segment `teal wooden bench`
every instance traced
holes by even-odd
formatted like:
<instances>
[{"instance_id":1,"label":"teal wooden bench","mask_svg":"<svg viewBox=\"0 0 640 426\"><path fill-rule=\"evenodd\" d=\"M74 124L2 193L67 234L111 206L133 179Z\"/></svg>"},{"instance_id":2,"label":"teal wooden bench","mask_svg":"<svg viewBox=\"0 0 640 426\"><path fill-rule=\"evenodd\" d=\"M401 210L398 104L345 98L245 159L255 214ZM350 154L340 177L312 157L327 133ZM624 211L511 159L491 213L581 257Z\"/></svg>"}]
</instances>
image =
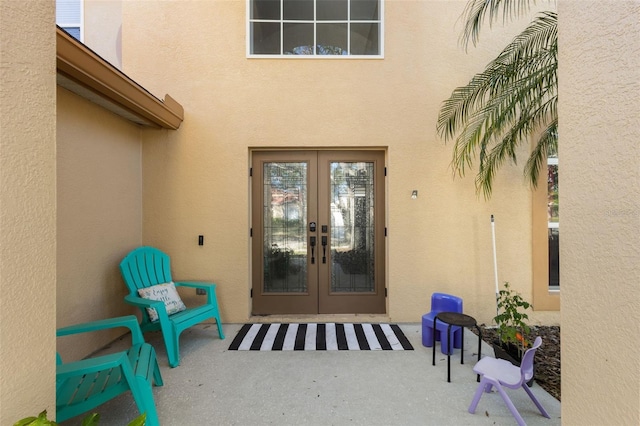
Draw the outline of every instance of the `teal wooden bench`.
<instances>
[{"instance_id":1,"label":"teal wooden bench","mask_svg":"<svg viewBox=\"0 0 640 426\"><path fill-rule=\"evenodd\" d=\"M56 392L56 421L61 422L91 410L125 392L130 391L141 414L146 412L146 426L158 426L159 423L152 391L152 380L157 387L163 384L154 348L145 342L136 317L132 315L128 316L102 320L65 327L57 330L58 337L119 327L126 327L131 331L132 345L128 350L67 363L63 363L61 357L57 353Z\"/></svg>"}]
</instances>

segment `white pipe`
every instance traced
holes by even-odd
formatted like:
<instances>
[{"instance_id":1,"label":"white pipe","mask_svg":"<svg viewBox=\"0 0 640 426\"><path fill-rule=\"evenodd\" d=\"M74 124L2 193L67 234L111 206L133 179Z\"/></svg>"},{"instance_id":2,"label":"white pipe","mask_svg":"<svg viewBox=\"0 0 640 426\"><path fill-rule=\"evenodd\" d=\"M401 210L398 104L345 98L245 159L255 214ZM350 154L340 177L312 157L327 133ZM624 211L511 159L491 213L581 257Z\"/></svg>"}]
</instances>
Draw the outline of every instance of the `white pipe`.
<instances>
[{"instance_id":1,"label":"white pipe","mask_svg":"<svg viewBox=\"0 0 640 426\"><path fill-rule=\"evenodd\" d=\"M496 247L495 228L495 223L493 213L491 216L492 239L493 251L494 273L495 284L496 306L496 315L498 315L498 309L499 289L498 280L497 257Z\"/></svg>"}]
</instances>

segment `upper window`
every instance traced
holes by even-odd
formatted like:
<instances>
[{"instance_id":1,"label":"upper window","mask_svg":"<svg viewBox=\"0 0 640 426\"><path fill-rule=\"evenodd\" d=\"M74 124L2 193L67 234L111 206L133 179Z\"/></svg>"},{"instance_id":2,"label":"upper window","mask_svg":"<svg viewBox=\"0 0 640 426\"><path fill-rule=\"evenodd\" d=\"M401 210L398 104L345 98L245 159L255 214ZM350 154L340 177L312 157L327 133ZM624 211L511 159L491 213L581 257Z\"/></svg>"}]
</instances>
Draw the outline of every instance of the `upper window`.
<instances>
[{"instance_id":1,"label":"upper window","mask_svg":"<svg viewBox=\"0 0 640 426\"><path fill-rule=\"evenodd\" d=\"M56 0L56 24L66 31L79 41L83 41L82 18L82 0Z\"/></svg>"},{"instance_id":2,"label":"upper window","mask_svg":"<svg viewBox=\"0 0 640 426\"><path fill-rule=\"evenodd\" d=\"M328 56L371 56L378 57L382 55L382 0L248 0L249 15L248 30L248 56L266 56L270 57L283 55Z\"/></svg>"}]
</instances>

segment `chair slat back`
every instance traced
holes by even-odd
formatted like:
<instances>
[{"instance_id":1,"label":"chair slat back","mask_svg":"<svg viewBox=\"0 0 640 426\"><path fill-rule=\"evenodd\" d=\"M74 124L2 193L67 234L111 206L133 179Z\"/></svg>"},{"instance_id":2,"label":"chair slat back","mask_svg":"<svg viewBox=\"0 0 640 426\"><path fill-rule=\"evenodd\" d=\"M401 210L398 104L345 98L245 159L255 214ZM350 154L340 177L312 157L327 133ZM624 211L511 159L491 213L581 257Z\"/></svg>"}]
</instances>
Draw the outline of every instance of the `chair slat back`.
<instances>
[{"instance_id":1,"label":"chair slat back","mask_svg":"<svg viewBox=\"0 0 640 426\"><path fill-rule=\"evenodd\" d=\"M153 247L144 246L136 249L131 252L124 258L120 264L120 269L124 280L131 294L137 295L137 290L155 285L172 281L169 256L160 250Z\"/></svg>"},{"instance_id":2,"label":"chair slat back","mask_svg":"<svg viewBox=\"0 0 640 426\"><path fill-rule=\"evenodd\" d=\"M534 371L534 357L537 350L542 344L542 340L539 335L535 340L533 346L527 350L523 356L520 367L521 371L521 377L523 382L527 382L533 377Z\"/></svg>"},{"instance_id":3,"label":"chair slat back","mask_svg":"<svg viewBox=\"0 0 640 426\"><path fill-rule=\"evenodd\" d=\"M433 293L431 300L431 312L452 312L463 313L463 302L461 298L449 294L441 293Z\"/></svg>"}]
</instances>

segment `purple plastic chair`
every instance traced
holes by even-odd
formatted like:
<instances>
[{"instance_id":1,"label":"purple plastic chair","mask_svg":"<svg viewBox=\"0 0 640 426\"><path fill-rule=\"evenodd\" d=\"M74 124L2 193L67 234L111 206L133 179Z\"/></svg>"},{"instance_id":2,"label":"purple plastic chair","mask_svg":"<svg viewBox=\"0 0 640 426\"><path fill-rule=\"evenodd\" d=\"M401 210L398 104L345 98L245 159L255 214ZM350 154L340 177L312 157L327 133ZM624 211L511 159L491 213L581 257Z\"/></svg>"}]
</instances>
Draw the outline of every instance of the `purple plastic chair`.
<instances>
[{"instance_id":1,"label":"purple plastic chair","mask_svg":"<svg viewBox=\"0 0 640 426\"><path fill-rule=\"evenodd\" d=\"M474 366L473 371L482 376L481 380L473 399L468 409L469 413L474 414L483 392L491 392L492 387L495 387L520 426L526 426L526 424L521 416L506 393L503 387L514 389L523 388L527 393L544 417L550 418L549 414L545 410L533 394L526 383L533 377L533 364L535 352L541 346L542 342L541 337L537 337L532 347L525 352L520 367L515 366L508 361L501 359L486 357L482 359Z\"/></svg>"},{"instance_id":2,"label":"purple plastic chair","mask_svg":"<svg viewBox=\"0 0 640 426\"><path fill-rule=\"evenodd\" d=\"M463 302L461 298L449 294L441 293L433 293L431 297L431 312L422 316L422 344L426 347L432 347L433 341L433 333L436 332L436 340L441 342L441 352L448 355L448 340L447 331L448 325L439 321L436 324L436 331L433 330L433 321L436 315L441 312L452 312L463 313ZM460 327L454 326L450 329L453 336L453 348L461 348L462 344L462 331Z\"/></svg>"}]
</instances>

